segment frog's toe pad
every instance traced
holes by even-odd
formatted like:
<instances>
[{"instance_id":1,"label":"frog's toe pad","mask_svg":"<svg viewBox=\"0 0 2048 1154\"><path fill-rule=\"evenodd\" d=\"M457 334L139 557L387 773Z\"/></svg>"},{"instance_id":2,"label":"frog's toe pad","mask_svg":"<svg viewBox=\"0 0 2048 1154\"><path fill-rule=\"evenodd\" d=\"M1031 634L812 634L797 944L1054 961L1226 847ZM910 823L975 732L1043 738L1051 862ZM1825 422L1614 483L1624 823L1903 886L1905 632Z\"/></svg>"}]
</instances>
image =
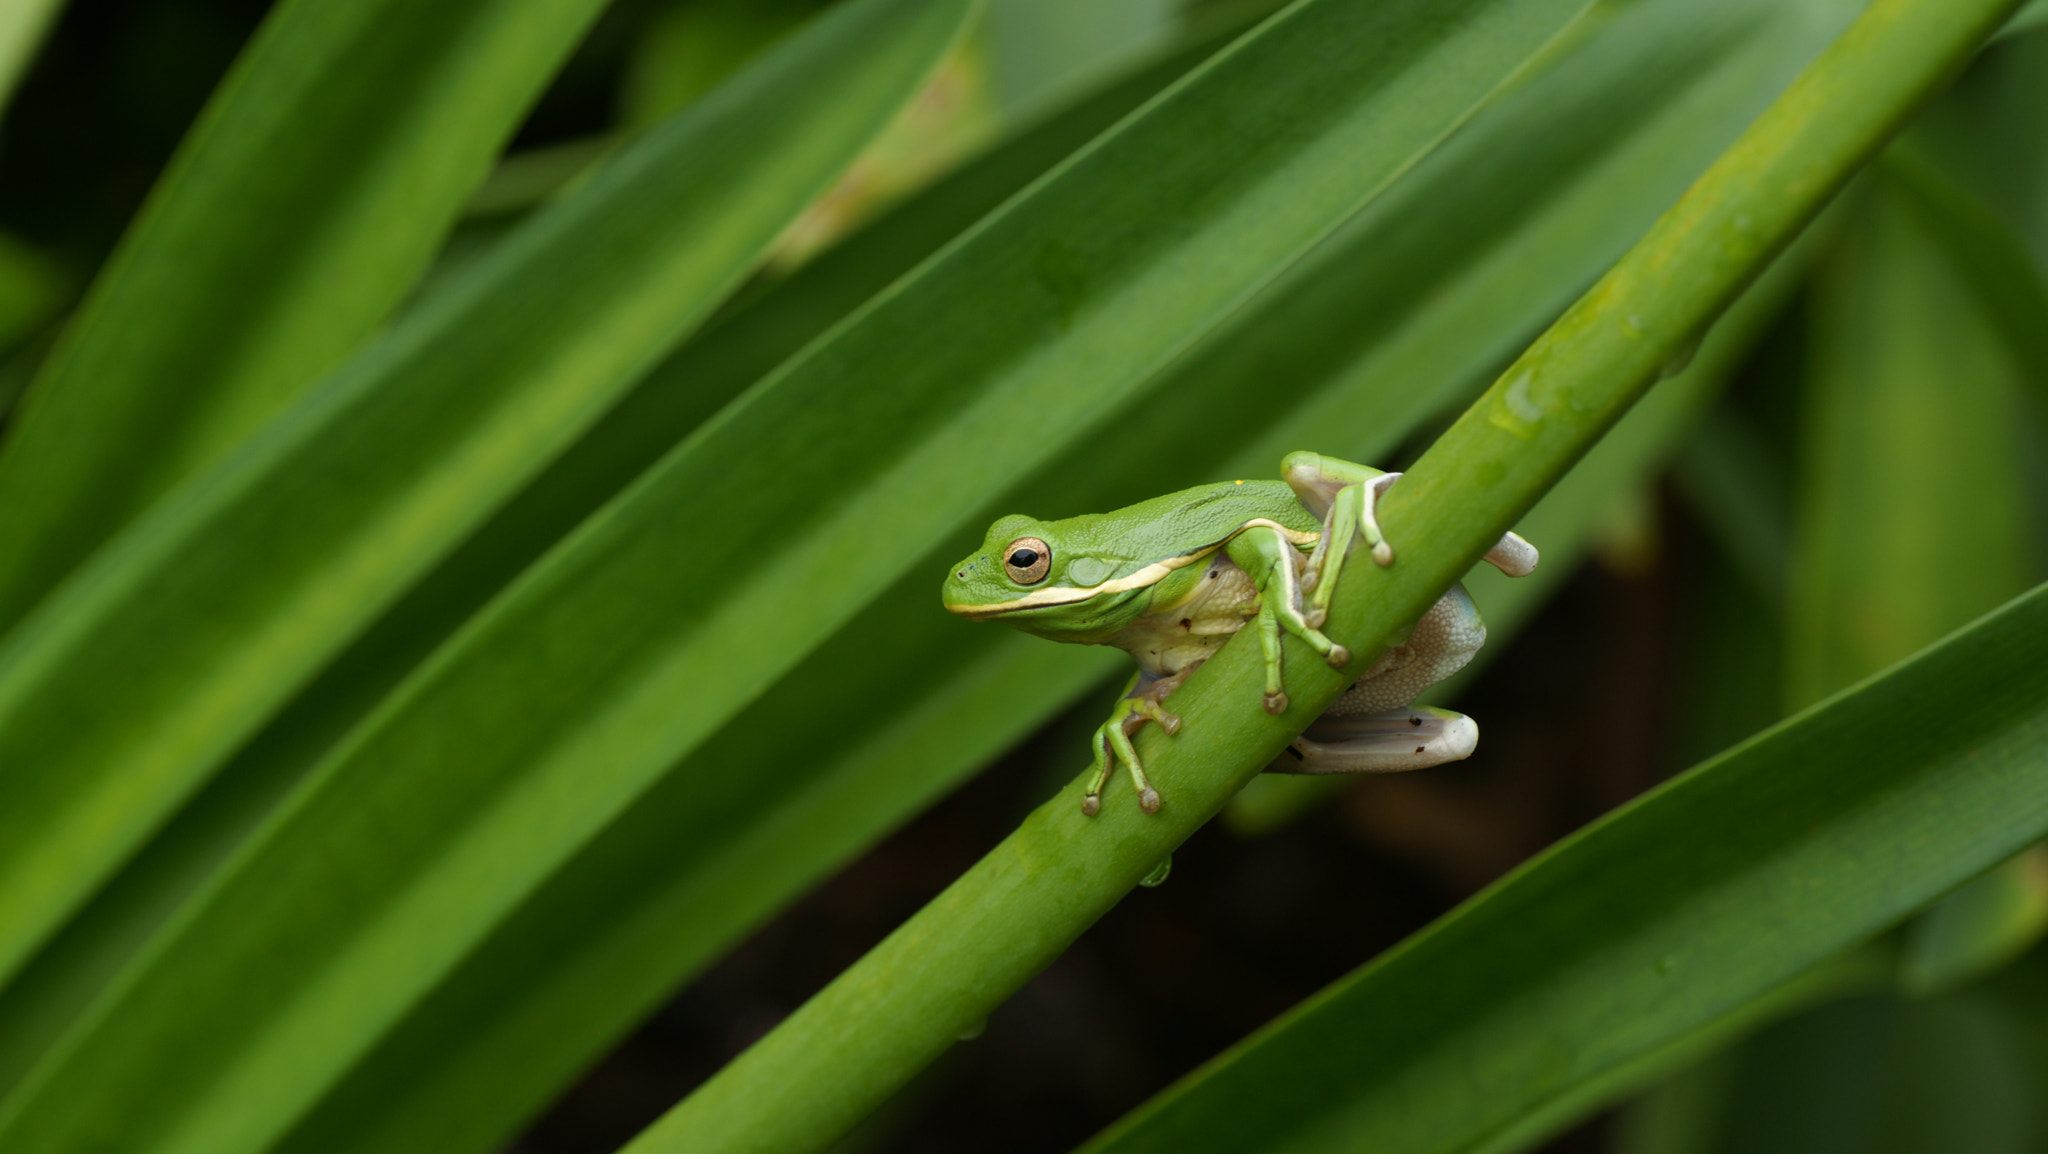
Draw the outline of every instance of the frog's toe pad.
<instances>
[{"instance_id":1,"label":"frog's toe pad","mask_svg":"<svg viewBox=\"0 0 2048 1154\"><path fill-rule=\"evenodd\" d=\"M1084 797L1081 807L1084 816L1091 817L1095 816L1100 812L1101 804L1100 794L1089 794Z\"/></svg>"},{"instance_id":2,"label":"frog's toe pad","mask_svg":"<svg viewBox=\"0 0 2048 1154\"><path fill-rule=\"evenodd\" d=\"M1161 799L1156 790L1148 786L1141 793L1139 802L1141 810L1147 814L1156 814L1161 809Z\"/></svg>"},{"instance_id":3,"label":"frog's toe pad","mask_svg":"<svg viewBox=\"0 0 2048 1154\"><path fill-rule=\"evenodd\" d=\"M1289 697L1283 692L1278 693L1271 693L1264 695L1263 703L1265 710L1270 714L1277 715L1285 713L1289 705Z\"/></svg>"},{"instance_id":4,"label":"frog's toe pad","mask_svg":"<svg viewBox=\"0 0 2048 1154\"><path fill-rule=\"evenodd\" d=\"M1269 771L1312 775L1395 772L1429 767L1468 758L1477 746L1478 726L1468 717L1448 710L1412 707L1371 715L1320 719L1269 767Z\"/></svg>"}]
</instances>

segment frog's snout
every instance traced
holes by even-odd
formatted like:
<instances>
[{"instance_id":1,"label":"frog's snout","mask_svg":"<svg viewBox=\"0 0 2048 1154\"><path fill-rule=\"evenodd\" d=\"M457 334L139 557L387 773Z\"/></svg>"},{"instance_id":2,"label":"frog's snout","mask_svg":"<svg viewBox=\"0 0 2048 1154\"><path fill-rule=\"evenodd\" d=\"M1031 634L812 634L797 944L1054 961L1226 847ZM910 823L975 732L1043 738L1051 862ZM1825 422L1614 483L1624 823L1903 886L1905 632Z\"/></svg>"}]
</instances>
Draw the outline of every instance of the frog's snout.
<instances>
[{"instance_id":1,"label":"frog's snout","mask_svg":"<svg viewBox=\"0 0 2048 1154\"><path fill-rule=\"evenodd\" d=\"M947 610L958 615L973 616L976 605L970 594L970 582L983 559L979 554L964 560L954 568L942 585L942 603Z\"/></svg>"}]
</instances>

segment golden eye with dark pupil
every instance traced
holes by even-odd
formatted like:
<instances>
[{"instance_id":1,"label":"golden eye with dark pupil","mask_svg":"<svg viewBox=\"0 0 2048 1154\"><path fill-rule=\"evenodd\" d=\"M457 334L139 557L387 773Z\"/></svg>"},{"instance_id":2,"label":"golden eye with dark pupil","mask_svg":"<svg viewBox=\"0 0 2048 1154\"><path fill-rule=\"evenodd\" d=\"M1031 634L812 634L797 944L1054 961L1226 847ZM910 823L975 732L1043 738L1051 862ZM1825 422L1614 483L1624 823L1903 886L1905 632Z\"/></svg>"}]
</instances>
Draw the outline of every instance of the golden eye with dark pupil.
<instances>
[{"instance_id":1,"label":"golden eye with dark pupil","mask_svg":"<svg viewBox=\"0 0 2048 1154\"><path fill-rule=\"evenodd\" d=\"M1042 540L1035 538L1022 538L1012 542L1006 549L1005 567L1010 579L1021 585L1035 584L1045 579L1050 567L1050 550Z\"/></svg>"}]
</instances>

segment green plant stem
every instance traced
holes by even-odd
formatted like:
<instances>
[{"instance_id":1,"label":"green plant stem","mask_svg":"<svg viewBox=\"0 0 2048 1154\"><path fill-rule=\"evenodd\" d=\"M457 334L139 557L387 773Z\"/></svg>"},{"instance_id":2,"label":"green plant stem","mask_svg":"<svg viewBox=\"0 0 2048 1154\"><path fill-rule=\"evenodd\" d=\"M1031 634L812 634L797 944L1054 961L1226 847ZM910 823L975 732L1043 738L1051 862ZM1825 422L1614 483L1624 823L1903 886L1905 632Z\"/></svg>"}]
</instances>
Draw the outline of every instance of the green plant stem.
<instances>
[{"instance_id":1,"label":"green plant stem","mask_svg":"<svg viewBox=\"0 0 2048 1154\"><path fill-rule=\"evenodd\" d=\"M1659 378L1682 363L1710 323L2017 5L2016 0L1876 0L1605 277L1536 342L1423 457L1383 502L1381 519L1399 559L1387 570L1353 566L1338 594L1327 631L1364 660L1436 599ZM816 1150L872 1109L1051 961L1223 804L1344 689L1350 676L1320 665L1303 645L1287 644L1291 710L1277 718L1261 710L1261 671L1255 639L1240 639L1207 664L1173 699L1186 724L1176 738L1147 727L1137 745L1167 803L1149 818L1128 794L1110 795L1096 819L1081 816L1079 780L1028 817L1021 827L912 919L627 1147L630 1151Z\"/></svg>"}]
</instances>

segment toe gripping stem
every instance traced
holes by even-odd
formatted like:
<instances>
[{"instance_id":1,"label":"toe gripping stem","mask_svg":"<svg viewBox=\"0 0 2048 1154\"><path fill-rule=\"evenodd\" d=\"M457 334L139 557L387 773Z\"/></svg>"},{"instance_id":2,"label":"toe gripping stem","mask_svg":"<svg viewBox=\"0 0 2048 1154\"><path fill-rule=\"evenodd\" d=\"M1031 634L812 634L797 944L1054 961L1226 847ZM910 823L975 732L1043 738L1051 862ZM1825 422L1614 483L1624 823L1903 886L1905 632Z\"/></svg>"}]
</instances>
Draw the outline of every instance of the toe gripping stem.
<instances>
[{"instance_id":1,"label":"toe gripping stem","mask_svg":"<svg viewBox=\"0 0 2048 1154\"><path fill-rule=\"evenodd\" d=\"M1161 797L1148 780L1130 737L1148 721L1156 723L1170 735L1178 732L1181 717L1167 711L1150 696L1126 696L1118 701L1109 719L1097 729L1093 746L1092 773L1081 804L1084 815L1095 816L1101 809L1101 794L1119 761L1127 768L1141 808L1148 814L1159 812Z\"/></svg>"}]
</instances>

